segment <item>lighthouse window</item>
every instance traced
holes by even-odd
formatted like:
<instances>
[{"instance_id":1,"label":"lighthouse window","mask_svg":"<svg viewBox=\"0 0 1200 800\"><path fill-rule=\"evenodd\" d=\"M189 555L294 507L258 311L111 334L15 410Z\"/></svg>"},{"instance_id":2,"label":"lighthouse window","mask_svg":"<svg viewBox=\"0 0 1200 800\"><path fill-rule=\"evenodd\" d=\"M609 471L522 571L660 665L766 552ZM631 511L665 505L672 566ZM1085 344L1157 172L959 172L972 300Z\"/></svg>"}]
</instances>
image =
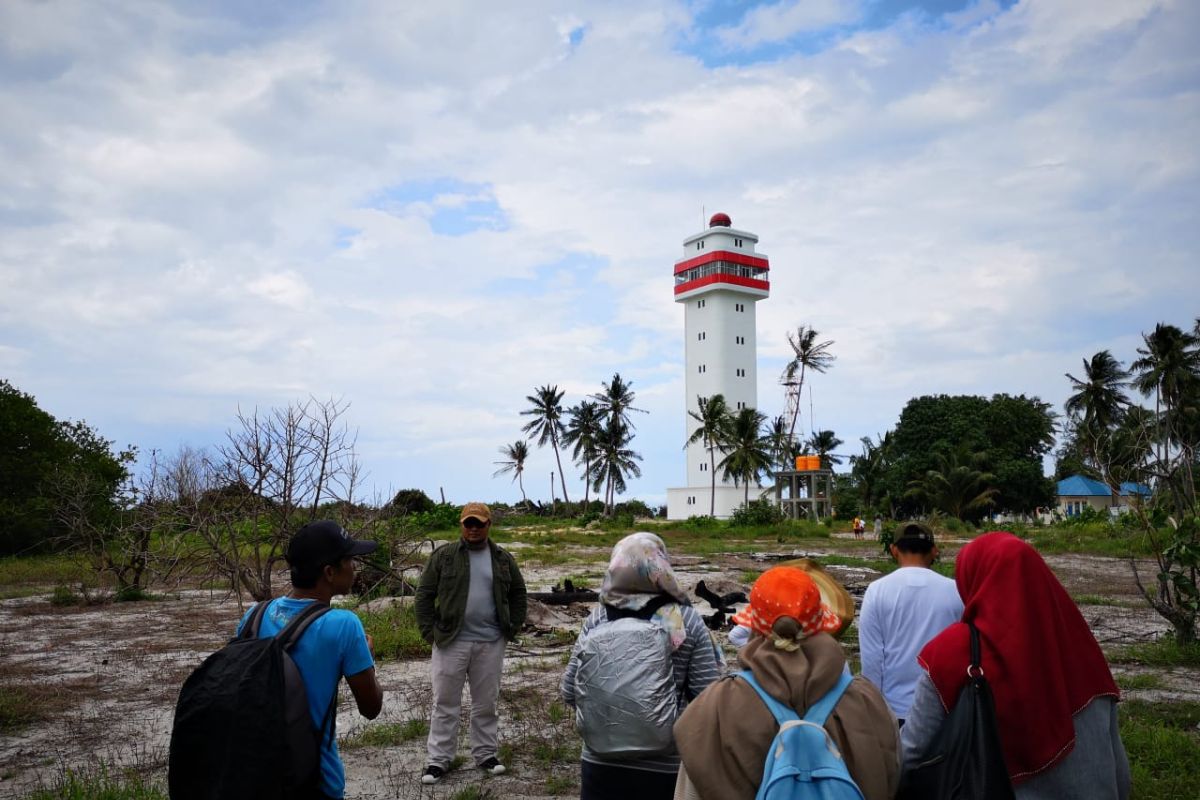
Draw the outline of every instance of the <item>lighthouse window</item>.
<instances>
[{"instance_id":1,"label":"lighthouse window","mask_svg":"<svg viewBox=\"0 0 1200 800\"><path fill-rule=\"evenodd\" d=\"M701 373L705 373L706 371L706 365L702 364L698 366L698 372Z\"/></svg>"},{"instance_id":2,"label":"lighthouse window","mask_svg":"<svg viewBox=\"0 0 1200 800\"><path fill-rule=\"evenodd\" d=\"M698 340L703 342L706 338L706 332L699 332L698 335Z\"/></svg>"},{"instance_id":3,"label":"lighthouse window","mask_svg":"<svg viewBox=\"0 0 1200 800\"><path fill-rule=\"evenodd\" d=\"M735 339L735 343L743 345L745 344L745 337L743 336L736 336Z\"/></svg>"},{"instance_id":4,"label":"lighthouse window","mask_svg":"<svg viewBox=\"0 0 1200 800\"><path fill-rule=\"evenodd\" d=\"M702 462L700 465L700 471L707 471L708 467L708 464Z\"/></svg>"},{"instance_id":5,"label":"lighthouse window","mask_svg":"<svg viewBox=\"0 0 1200 800\"><path fill-rule=\"evenodd\" d=\"M736 370L736 375L739 377L745 377L746 372L745 369L740 369L740 368Z\"/></svg>"}]
</instances>

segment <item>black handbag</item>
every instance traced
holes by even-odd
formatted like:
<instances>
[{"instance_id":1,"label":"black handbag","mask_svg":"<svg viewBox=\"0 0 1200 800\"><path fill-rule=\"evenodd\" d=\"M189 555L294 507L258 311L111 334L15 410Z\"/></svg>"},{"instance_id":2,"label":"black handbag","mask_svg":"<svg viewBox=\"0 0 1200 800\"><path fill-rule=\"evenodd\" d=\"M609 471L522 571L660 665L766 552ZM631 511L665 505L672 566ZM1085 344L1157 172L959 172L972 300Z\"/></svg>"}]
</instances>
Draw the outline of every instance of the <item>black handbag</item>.
<instances>
[{"instance_id":1,"label":"black handbag","mask_svg":"<svg viewBox=\"0 0 1200 800\"><path fill-rule=\"evenodd\" d=\"M926 757L903 776L898 800L1013 800L1014 794L1005 763L997 726L993 696L982 671L979 634L974 626L967 622L970 630L971 662L967 671L968 679L952 709L926 751Z\"/></svg>"}]
</instances>

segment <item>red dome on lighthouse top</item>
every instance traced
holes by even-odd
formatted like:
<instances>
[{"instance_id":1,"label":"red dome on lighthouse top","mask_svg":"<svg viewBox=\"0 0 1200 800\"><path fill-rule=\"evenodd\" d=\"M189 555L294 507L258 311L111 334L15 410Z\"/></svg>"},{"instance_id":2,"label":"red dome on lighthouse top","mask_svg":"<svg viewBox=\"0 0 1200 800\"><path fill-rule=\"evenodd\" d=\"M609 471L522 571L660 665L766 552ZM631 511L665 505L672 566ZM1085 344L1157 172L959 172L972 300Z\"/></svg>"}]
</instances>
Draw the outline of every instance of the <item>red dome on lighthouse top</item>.
<instances>
[{"instance_id":1,"label":"red dome on lighthouse top","mask_svg":"<svg viewBox=\"0 0 1200 800\"><path fill-rule=\"evenodd\" d=\"M709 221L709 227L731 227L731 218L726 214L722 212L713 214Z\"/></svg>"}]
</instances>

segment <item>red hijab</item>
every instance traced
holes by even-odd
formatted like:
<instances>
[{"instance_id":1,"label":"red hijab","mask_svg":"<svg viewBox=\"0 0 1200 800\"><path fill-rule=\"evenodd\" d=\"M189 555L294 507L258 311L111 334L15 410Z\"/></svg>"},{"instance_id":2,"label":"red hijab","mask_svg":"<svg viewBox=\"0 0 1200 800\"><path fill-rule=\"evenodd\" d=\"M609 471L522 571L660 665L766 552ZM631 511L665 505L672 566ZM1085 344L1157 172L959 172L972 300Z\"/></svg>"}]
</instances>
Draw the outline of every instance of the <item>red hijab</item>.
<instances>
[{"instance_id":1,"label":"red hijab","mask_svg":"<svg viewBox=\"0 0 1200 800\"><path fill-rule=\"evenodd\" d=\"M1074 602L1033 547L1008 532L990 532L975 539L961 550L956 560L956 583L964 604L963 622L950 625L924 647L917 659L932 680L947 711L953 707L965 682L969 656L969 630L965 622L971 621L980 632L983 670L994 695L1000 736L1010 777L1016 785L1059 763L1074 747L1073 715L1099 696L1120 697L1102 652Z\"/></svg>"}]
</instances>

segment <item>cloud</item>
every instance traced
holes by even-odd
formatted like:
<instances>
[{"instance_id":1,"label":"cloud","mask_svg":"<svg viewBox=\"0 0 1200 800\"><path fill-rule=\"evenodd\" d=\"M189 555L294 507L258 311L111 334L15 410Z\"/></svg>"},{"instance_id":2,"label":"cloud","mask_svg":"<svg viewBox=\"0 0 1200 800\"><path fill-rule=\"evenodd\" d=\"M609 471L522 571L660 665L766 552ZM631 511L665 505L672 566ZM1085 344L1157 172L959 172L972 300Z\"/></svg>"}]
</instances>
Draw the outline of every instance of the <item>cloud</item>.
<instances>
[{"instance_id":1,"label":"cloud","mask_svg":"<svg viewBox=\"0 0 1200 800\"><path fill-rule=\"evenodd\" d=\"M755 6L748 11L737 25L721 28L716 31L716 38L725 47L731 50L750 50L761 45L782 42L798 34L819 31L835 26L856 22L861 18L861 4L855 0L783 0L772 4Z\"/></svg>"}]
</instances>

